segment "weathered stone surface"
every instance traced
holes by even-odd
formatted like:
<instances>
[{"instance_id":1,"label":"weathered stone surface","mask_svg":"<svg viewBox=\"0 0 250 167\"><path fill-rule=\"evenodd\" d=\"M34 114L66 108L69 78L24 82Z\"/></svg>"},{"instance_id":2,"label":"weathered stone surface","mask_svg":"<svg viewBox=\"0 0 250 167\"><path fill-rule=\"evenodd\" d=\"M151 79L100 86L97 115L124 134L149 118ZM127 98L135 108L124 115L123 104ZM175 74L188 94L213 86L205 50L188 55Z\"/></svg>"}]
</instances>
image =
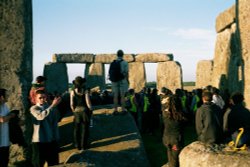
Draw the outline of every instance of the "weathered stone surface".
<instances>
[{"instance_id":1,"label":"weathered stone surface","mask_svg":"<svg viewBox=\"0 0 250 167\"><path fill-rule=\"evenodd\" d=\"M164 62L158 63L157 72L157 88L159 91L162 87L166 87L169 89L174 93L177 88L181 88L181 90L183 86L182 83L182 70L181 66L178 62L172 61L167 61L169 62Z\"/></svg>"},{"instance_id":2,"label":"weathered stone surface","mask_svg":"<svg viewBox=\"0 0 250 167\"><path fill-rule=\"evenodd\" d=\"M100 63L109 64L118 57L117 56L116 54L97 54L96 53L94 62L96 63ZM134 56L131 54L124 54L124 55L123 59L127 61L127 62L131 62L134 61Z\"/></svg>"},{"instance_id":3,"label":"weathered stone surface","mask_svg":"<svg viewBox=\"0 0 250 167\"><path fill-rule=\"evenodd\" d=\"M129 63L129 88L131 88L135 89L135 92L137 92L141 91L143 87L145 87L146 82L145 65L143 63L139 62L131 62L133 63Z\"/></svg>"},{"instance_id":4,"label":"weathered stone surface","mask_svg":"<svg viewBox=\"0 0 250 167\"><path fill-rule=\"evenodd\" d=\"M238 0L238 10L239 34L240 34L239 37L241 46L241 50L240 52L243 59L244 64L242 65L243 69L242 72L243 76L242 80L243 80L244 89L243 89L245 100L245 102L247 102L246 106L249 108L250 108L250 66L250 18L250 1L248 0Z\"/></svg>"},{"instance_id":5,"label":"weathered stone surface","mask_svg":"<svg viewBox=\"0 0 250 167\"><path fill-rule=\"evenodd\" d=\"M53 58L53 62L64 63L93 63L94 61L94 54L90 54L86 53L85 54L81 54L75 53L77 54L54 54L52 60Z\"/></svg>"},{"instance_id":6,"label":"weathered stone surface","mask_svg":"<svg viewBox=\"0 0 250 167\"><path fill-rule=\"evenodd\" d=\"M234 34L236 30L236 26L234 23L231 28L226 29L223 31L217 34L217 36L215 48L215 53L213 61L214 61L213 68L212 76L211 79L211 83L212 85L221 89L224 89L228 87L227 82L228 75L229 69L229 65L231 60L232 52L231 50L233 34ZM236 68L232 66L231 68Z\"/></svg>"},{"instance_id":7,"label":"weathered stone surface","mask_svg":"<svg viewBox=\"0 0 250 167\"><path fill-rule=\"evenodd\" d=\"M46 89L48 92L49 93L55 94L59 93L60 94L66 92L64 91L68 91L68 80L67 67L65 63L54 63L50 62L50 63L45 64L44 69L44 73L43 75L47 78L46 83Z\"/></svg>"},{"instance_id":8,"label":"weathered stone surface","mask_svg":"<svg viewBox=\"0 0 250 167\"><path fill-rule=\"evenodd\" d=\"M219 14L216 19L216 32L218 33L231 26L231 24L235 23L236 15L235 13L236 9L234 4L233 6Z\"/></svg>"},{"instance_id":9,"label":"weathered stone surface","mask_svg":"<svg viewBox=\"0 0 250 167\"><path fill-rule=\"evenodd\" d=\"M32 77L32 5L31 0L25 0L13 1L1 0L0 3L0 87L8 90L8 105L11 110L15 109L20 110L20 115L23 120L24 118L24 113L28 110L29 106L28 96L31 85ZM23 158L23 152L19 150L19 146L15 149L11 149L11 154L10 156L11 162L16 162Z\"/></svg>"},{"instance_id":10,"label":"weathered stone surface","mask_svg":"<svg viewBox=\"0 0 250 167\"><path fill-rule=\"evenodd\" d=\"M137 54L135 57L135 61L138 62L154 63L169 61L172 61L173 59L173 54L169 54L157 53L146 53L142 54Z\"/></svg>"},{"instance_id":11,"label":"weathered stone surface","mask_svg":"<svg viewBox=\"0 0 250 167\"><path fill-rule=\"evenodd\" d=\"M205 87L205 86L210 85L212 72L213 65L213 61L211 60L202 60L198 62L196 72L196 88L200 88Z\"/></svg>"},{"instance_id":12,"label":"weathered stone surface","mask_svg":"<svg viewBox=\"0 0 250 167\"><path fill-rule=\"evenodd\" d=\"M87 87L92 88L96 87L96 86L100 87L101 91L103 89L105 89L105 71L104 64L100 63L88 63L86 64L85 73L85 77L87 81Z\"/></svg>"},{"instance_id":13,"label":"weathered stone surface","mask_svg":"<svg viewBox=\"0 0 250 167\"><path fill-rule=\"evenodd\" d=\"M214 146L205 145L205 144L198 141L196 141L185 147L181 152L179 156L180 166L181 167L233 167L249 167L250 161L250 152L246 151L242 151L237 152L227 151L224 149L218 149Z\"/></svg>"}]
</instances>

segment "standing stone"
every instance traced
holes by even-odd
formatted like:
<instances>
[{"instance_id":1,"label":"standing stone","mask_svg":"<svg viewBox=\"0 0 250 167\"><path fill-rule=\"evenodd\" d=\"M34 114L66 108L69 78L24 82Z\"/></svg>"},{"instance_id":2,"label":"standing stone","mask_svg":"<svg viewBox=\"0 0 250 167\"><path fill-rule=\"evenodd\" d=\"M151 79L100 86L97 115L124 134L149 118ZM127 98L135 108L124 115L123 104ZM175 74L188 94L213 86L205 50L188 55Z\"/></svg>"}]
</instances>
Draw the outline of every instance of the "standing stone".
<instances>
[{"instance_id":1,"label":"standing stone","mask_svg":"<svg viewBox=\"0 0 250 167\"><path fill-rule=\"evenodd\" d=\"M86 64L85 73L85 77L87 81L87 87L92 88L96 87L97 85L101 90L105 89L105 71L104 64L100 63L88 63Z\"/></svg>"},{"instance_id":2,"label":"standing stone","mask_svg":"<svg viewBox=\"0 0 250 167\"><path fill-rule=\"evenodd\" d=\"M244 92L245 102L247 102L246 106L249 108L250 108L250 63L250 19L250 1L248 0L239 0L235 2L238 2L238 7L236 6L237 10L236 14L237 14L239 32L239 36L238 36L241 47L240 54L242 57L244 64L242 64L243 68L242 72L243 76L242 81L243 79L244 85Z\"/></svg>"},{"instance_id":3,"label":"standing stone","mask_svg":"<svg viewBox=\"0 0 250 167\"><path fill-rule=\"evenodd\" d=\"M24 118L24 114L27 110L28 112L29 104L28 96L31 85L32 79L32 12L32 5L31 0L21 0L15 1L5 0L1 0L0 3L0 87L8 90L8 105L11 110L15 109L20 110L20 115L23 120ZM23 153L16 144L15 148L11 148L10 155L10 164L23 160Z\"/></svg>"},{"instance_id":4,"label":"standing stone","mask_svg":"<svg viewBox=\"0 0 250 167\"><path fill-rule=\"evenodd\" d=\"M215 49L215 53L213 61L214 61L212 76L211 83L214 86L223 90L227 88L228 88L228 79L227 81L228 75L230 62L232 61L232 51L231 49L232 43L236 29L236 24L232 24L232 26L217 34L216 44ZM231 68L235 68L234 69L236 68L232 66Z\"/></svg>"},{"instance_id":5,"label":"standing stone","mask_svg":"<svg viewBox=\"0 0 250 167\"><path fill-rule=\"evenodd\" d=\"M178 62L174 61L167 61L169 62L164 62L158 63L157 72L157 89L159 90L163 87L165 87L169 89L174 93L177 88L183 89L182 80L182 70L181 66Z\"/></svg>"},{"instance_id":6,"label":"standing stone","mask_svg":"<svg viewBox=\"0 0 250 167\"><path fill-rule=\"evenodd\" d=\"M49 92L47 93L56 94L61 94L67 91L68 91L68 80L67 67L65 63L54 63L50 62L50 63L45 64L44 69L44 76L47 78L46 83L46 90Z\"/></svg>"},{"instance_id":7,"label":"standing stone","mask_svg":"<svg viewBox=\"0 0 250 167\"><path fill-rule=\"evenodd\" d=\"M199 61L197 66L196 73L196 88L200 88L204 87L208 85L210 85L212 72L213 65L213 61L211 60L201 60L203 61Z\"/></svg>"},{"instance_id":8,"label":"standing stone","mask_svg":"<svg viewBox=\"0 0 250 167\"><path fill-rule=\"evenodd\" d=\"M145 66L144 63L138 62L131 62L133 63L129 63L129 88L131 88L135 89L135 92L137 92L141 91L144 86L145 88L146 82Z\"/></svg>"}]
</instances>

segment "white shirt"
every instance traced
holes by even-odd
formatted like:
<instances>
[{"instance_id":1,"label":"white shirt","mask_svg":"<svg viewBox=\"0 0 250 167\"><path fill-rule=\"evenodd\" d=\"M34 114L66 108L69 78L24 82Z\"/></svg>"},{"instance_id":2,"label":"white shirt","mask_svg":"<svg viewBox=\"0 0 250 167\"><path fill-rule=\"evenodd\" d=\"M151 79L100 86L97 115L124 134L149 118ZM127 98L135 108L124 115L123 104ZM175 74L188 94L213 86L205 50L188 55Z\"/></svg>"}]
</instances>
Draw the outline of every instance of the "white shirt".
<instances>
[{"instance_id":1,"label":"white shirt","mask_svg":"<svg viewBox=\"0 0 250 167\"><path fill-rule=\"evenodd\" d=\"M5 147L10 146L9 135L9 123L7 122L2 122L4 123L0 123L0 147ZM9 111L9 110L6 104L4 103L5 104L1 104L0 107L0 116L4 116L8 115Z\"/></svg>"},{"instance_id":2,"label":"white shirt","mask_svg":"<svg viewBox=\"0 0 250 167\"><path fill-rule=\"evenodd\" d=\"M225 104L225 103L221 96L219 95L213 95L213 97L211 98L213 98L212 102L217 105L222 109L223 109L223 108Z\"/></svg>"}]
</instances>

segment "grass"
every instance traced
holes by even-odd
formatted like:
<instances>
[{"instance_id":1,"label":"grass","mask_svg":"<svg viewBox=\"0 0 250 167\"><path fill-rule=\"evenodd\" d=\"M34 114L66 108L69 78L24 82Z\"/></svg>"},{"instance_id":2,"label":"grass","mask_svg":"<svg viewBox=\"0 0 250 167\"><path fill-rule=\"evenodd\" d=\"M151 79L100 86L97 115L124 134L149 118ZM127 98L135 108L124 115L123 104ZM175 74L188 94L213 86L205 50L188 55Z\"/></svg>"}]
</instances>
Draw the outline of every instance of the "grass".
<instances>
[{"instance_id":1,"label":"grass","mask_svg":"<svg viewBox=\"0 0 250 167\"><path fill-rule=\"evenodd\" d=\"M142 136L142 138L147 156L151 166L154 167L160 167L167 163L167 151L165 147L162 142L162 135L160 129L157 129L155 135L144 134L140 135ZM184 144L185 146L191 143L197 139L194 125L190 123L185 126L184 133Z\"/></svg>"}]
</instances>

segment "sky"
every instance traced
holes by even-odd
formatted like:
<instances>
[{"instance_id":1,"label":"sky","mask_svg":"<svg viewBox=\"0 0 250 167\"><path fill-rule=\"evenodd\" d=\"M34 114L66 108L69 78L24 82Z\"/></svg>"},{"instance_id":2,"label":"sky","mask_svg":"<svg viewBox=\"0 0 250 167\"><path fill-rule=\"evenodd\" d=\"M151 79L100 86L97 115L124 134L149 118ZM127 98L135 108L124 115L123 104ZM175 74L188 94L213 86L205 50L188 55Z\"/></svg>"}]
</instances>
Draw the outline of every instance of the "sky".
<instances>
[{"instance_id":1,"label":"sky","mask_svg":"<svg viewBox=\"0 0 250 167\"><path fill-rule=\"evenodd\" d=\"M52 61L52 54L69 53L91 53L95 54L104 53L115 53L120 49L129 54L148 53L173 53L175 62L176 60L181 64L183 73L183 81L196 81L196 67L199 60L211 60L214 56L214 48L216 39L215 22L218 15L233 5L236 0L33 0L33 78L39 75L43 75L44 64ZM70 83L77 75L83 76L85 67L83 64L67 64ZM147 81L156 81L156 63L145 63ZM109 65L105 65L106 75Z\"/></svg>"}]
</instances>

